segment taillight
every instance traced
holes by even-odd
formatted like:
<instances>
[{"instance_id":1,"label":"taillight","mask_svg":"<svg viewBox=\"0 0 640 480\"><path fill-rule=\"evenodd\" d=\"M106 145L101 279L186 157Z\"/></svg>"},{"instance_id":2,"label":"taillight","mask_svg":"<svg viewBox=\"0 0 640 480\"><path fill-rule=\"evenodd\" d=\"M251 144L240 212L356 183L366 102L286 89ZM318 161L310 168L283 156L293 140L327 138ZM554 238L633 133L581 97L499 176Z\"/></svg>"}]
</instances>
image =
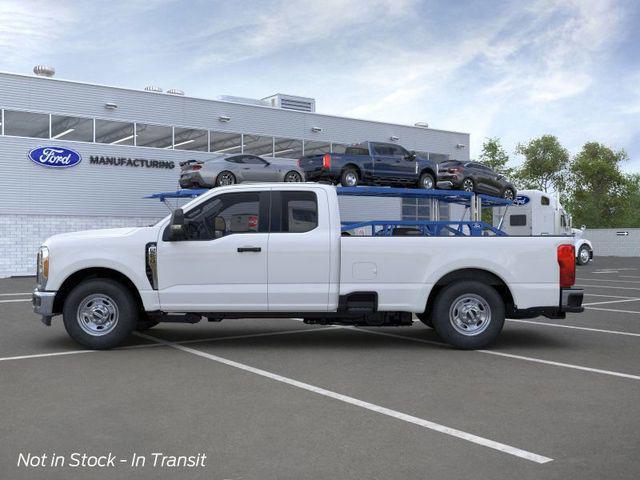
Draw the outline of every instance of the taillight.
<instances>
[{"instance_id":1,"label":"taillight","mask_svg":"<svg viewBox=\"0 0 640 480\"><path fill-rule=\"evenodd\" d=\"M463 170L462 169L461 167L452 167L448 169L450 173L457 173Z\"/></svg>"},{"instance_id":2,"label":"taillight","mask_svg":"<svg viewBox=\"0 0 640 480\"><path fill-rule=\"evenodd\" d=\"M196 164L191 167L192 170L200 170L202 167L202 165L200 164Z\"/></svg>"},{"instance_id":3,"label":"taillight","mask_svg":"<svg viewBox=\"0 0 640 480\"><path fill-rule=\"evenodd\" d=\"M300 167L301 167L301 159L298 159L297 162L297 166Z\"/></svg>"},{"instance_id":4,"label":"taillight","mask_svg":"<svg viewBox=\"0 0 640 480\"><path fill-rule=\"evenodd\" d=\"M328 169L331 167L331 155L327 153L323 155L323 168Z\"/></svg>"},{"instance_id":5,"label":"taillight","mask_svg":"<svg viewBox=\"0 0 640 480\"><path fill-rule=\"evenodd\" d=\"M557 247L557 260L560 268L559 277L560 288L568 288L574 285L575 281L575 250L574 245L564 244Z\"/></svg>"}]
</instances>

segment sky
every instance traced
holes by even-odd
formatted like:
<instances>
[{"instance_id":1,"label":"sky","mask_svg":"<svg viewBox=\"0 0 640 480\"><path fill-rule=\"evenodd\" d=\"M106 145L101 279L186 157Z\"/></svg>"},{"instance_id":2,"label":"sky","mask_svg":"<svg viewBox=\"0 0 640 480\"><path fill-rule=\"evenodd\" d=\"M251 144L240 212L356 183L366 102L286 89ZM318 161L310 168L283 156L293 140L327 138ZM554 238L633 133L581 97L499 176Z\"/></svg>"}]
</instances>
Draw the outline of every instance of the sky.
<instances>
[{"instance_id":1,"label":"sky","mask_svg":"<svg viewBox=\"0 0 640 480\"><path fill-rule=\"evenodd\" d=\"M470 156L478 156L485 137L499 137L516 165L522 160L513 154L516 145L546 133L555 135L575 155L586 141L597 141L630 154L624 170L640 173L640 2L633 0L542 0L516 1L323 0L199 1L146 0L74 1L0 0L0 71L29 74L35 64L54 65L57 78L133 88L156 85L165 89L180 88L191 96L211 98L227 95L262 98L277 92L316 98L317 112L405 124L425 121L433 128L471 133Z\"/></svg>"}]
</instances>

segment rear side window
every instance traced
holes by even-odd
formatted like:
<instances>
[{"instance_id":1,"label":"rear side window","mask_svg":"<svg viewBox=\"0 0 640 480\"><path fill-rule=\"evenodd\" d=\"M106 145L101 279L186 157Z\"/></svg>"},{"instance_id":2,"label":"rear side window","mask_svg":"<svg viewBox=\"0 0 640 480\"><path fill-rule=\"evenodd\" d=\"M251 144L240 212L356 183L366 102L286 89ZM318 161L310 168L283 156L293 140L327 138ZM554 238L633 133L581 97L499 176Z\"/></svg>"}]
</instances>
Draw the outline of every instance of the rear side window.
<instances>
[{"instance_id":1,"label":"rear side window","mask_svg":"<svg viewBox=\"0 0 640 480\"><path fill-rule=\"evenodd\" d=\"M271 233L302 233L310 231L314 229L318 226L318 213L317 198L315 192L303 191L284 191L280 192L273 192L272 197L272 220Z\"/></svg>"},{"instance_id":2,"label":"rear side window","mask_svg":"<svg viewBox=\"0 0 640 480\"><path fill-rule=\"evenodd\" d=\"M369 154L368 149L363 147L347 147L346 150L346 155L359 155L368 156Z\"/></svg>"},{"instance_id":3,"label":"rear side window","mask_svg":"<svg viewBox=\"0 0 640 480\"><path fill-rule=\"evenodd\" d=\"M510 218L510 226L526 226L527 222L526 215L522 214L518 215L511 215Z\"/></svg>"},{"instance_id":4,"label":"rear side window","mask_svg":"<svg viewBox=\"0 0 640 480\"><path fill-rule=\"evenodd\" d=\"M541 205L546 206L550 205L550 201L549 197L543 196L541 198Z\"/></svg>"}]
</instances>

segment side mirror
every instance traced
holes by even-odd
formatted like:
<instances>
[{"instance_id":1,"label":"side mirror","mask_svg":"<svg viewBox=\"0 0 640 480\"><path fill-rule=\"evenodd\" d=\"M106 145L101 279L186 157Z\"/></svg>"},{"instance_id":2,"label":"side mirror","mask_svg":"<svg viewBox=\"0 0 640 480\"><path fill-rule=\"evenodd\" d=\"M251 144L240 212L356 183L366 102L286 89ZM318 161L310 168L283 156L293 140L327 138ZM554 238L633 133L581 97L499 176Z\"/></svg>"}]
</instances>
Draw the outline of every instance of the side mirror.
<instances>
[{"instance_id":1,"label":"side mirror","mask_svg":"<svg viewBox=\"0 0 640 480\"><path fill-rule=\"evenodd\" d=\"M222 217L215 217L214 220L214 237L217 238L224 236L224 232L226 231L226 222L224 218Z\"/></svg>"},{"instance_id":2,"label":"side mirror","mask_svg":"<svg viewBox=\"0 0 640 480\"><path fill-rule=\"evenodd\" d=\"M178 208L173 211L171 215L170 230L170 241L174 241L179 240L183 237L184 217L184 211L180 208Z\"/></svg>"},{"instance_id":3,"label":"side mirror","mask_svg":"<svg viewBox=\"0 0 640 480\"><path fill-rule=\"evenodd\" d=\"M412 150L413 151L409 151L409 152L405 157L405 159L410 160L410 161L415 160L416 156L416 152Z\"/></svg>"},{"instance_id":4,"label":"side mirror","mask_svg":"<svg viewBox=\"0 0 640 480\"><path fill-rule=\"evenodd\" d=\"M587 226L586 228L586 225L582 225L581 228L581 230L584 230L582 231L586 230Z\"/></svg>"}]
</instances>

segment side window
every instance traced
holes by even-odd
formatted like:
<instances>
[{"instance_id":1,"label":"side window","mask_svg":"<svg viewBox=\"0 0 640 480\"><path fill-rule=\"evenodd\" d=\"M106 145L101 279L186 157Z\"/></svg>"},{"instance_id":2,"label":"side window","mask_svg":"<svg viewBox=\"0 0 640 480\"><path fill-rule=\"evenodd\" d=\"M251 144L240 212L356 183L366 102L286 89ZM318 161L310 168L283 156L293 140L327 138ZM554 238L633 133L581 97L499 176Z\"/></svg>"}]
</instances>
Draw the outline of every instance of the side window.
<instances>
[{"instance_id":1,"label":"side window","mask_svg":"<svg viewBox=\"0 0 640 480\"><path fill-rule=\"evenodd\" d=\"M274 212L271 232L305 233L314 229L318 226L318 213L317 198L315 192L303 191L283 191L276 194L274 194L275 208L278 208L278 198L280 198L280 206L279 211Z\"/></svg>"},{"instance_id":2,"label":"side window","mask_svg":"<svg viewBox=\"0 0 640 480\"><path fill-rule=\"evenodd\" d=\"M520 215L511 215L510 218L510 226L526 226L527 222L526 221L526 215L522 214L518 214Z\"/></svg>"},{"instance_id":3,"label":"side window","mask_svg":"<svg viewBox=\"0 0 640 480\"><path fill-rule=\"evenodd\" d=\"M267 231L267 218L261 218L260 205L260 192L240 192L220 195L213 198L208 201L193 208L185 213L184 240L211 240L233 234L247 234Z\"/></svg>"},{"instance_id":4,"label":"side window","mask_svg":"<svg viewBox=\"0 0 640 480\"><path fill-rule=\"evenodd\" d=\"M549 197L543 196L541 198L541 205L546 206L550 205L550 201Z\"/></svg>"},{"instance_id":5,"label":"side window","mask_svg":"<svg viewBox=\"0 0 640 480\"><path fill-rule=\"evenodd\" d=\"M399 156L403 157L408 153L404 153L406 152L402 147L398 146L389 146L390 154L394 156Z\"/></svg>"},{"instance_id":6,"label":"side window","mask_svg":"<svg viewBox=\"0 0 640 480\"><path fill-rule=\"evenodd\" d=\"M385 145L377 144L373 144L373 146L374 150L377 155L390 155L391 153L389 148Z\"/></svg>"},{"instance_id":7,"label":"side window","mask_svg":"<svg viewBox=\"0 0 640 480\"><path fill-rule=\"evenodd\" d=\"M229 157L225 159L227 162L234 163L244 163L243 158L243 156L232 156L234 157Z\"/></svg>"},{"instance_id":8,"label":"side window","mask_svg":"<svg viewBox=\"0 0 640 480\"><path fill-rule=\"evenodd\" d=\"M265 165L267 161L265 161L259 157L255 156L248 155L243 157L244 160L243 163L248 164L261 165Z\"/></svg>"}]
</instances>

